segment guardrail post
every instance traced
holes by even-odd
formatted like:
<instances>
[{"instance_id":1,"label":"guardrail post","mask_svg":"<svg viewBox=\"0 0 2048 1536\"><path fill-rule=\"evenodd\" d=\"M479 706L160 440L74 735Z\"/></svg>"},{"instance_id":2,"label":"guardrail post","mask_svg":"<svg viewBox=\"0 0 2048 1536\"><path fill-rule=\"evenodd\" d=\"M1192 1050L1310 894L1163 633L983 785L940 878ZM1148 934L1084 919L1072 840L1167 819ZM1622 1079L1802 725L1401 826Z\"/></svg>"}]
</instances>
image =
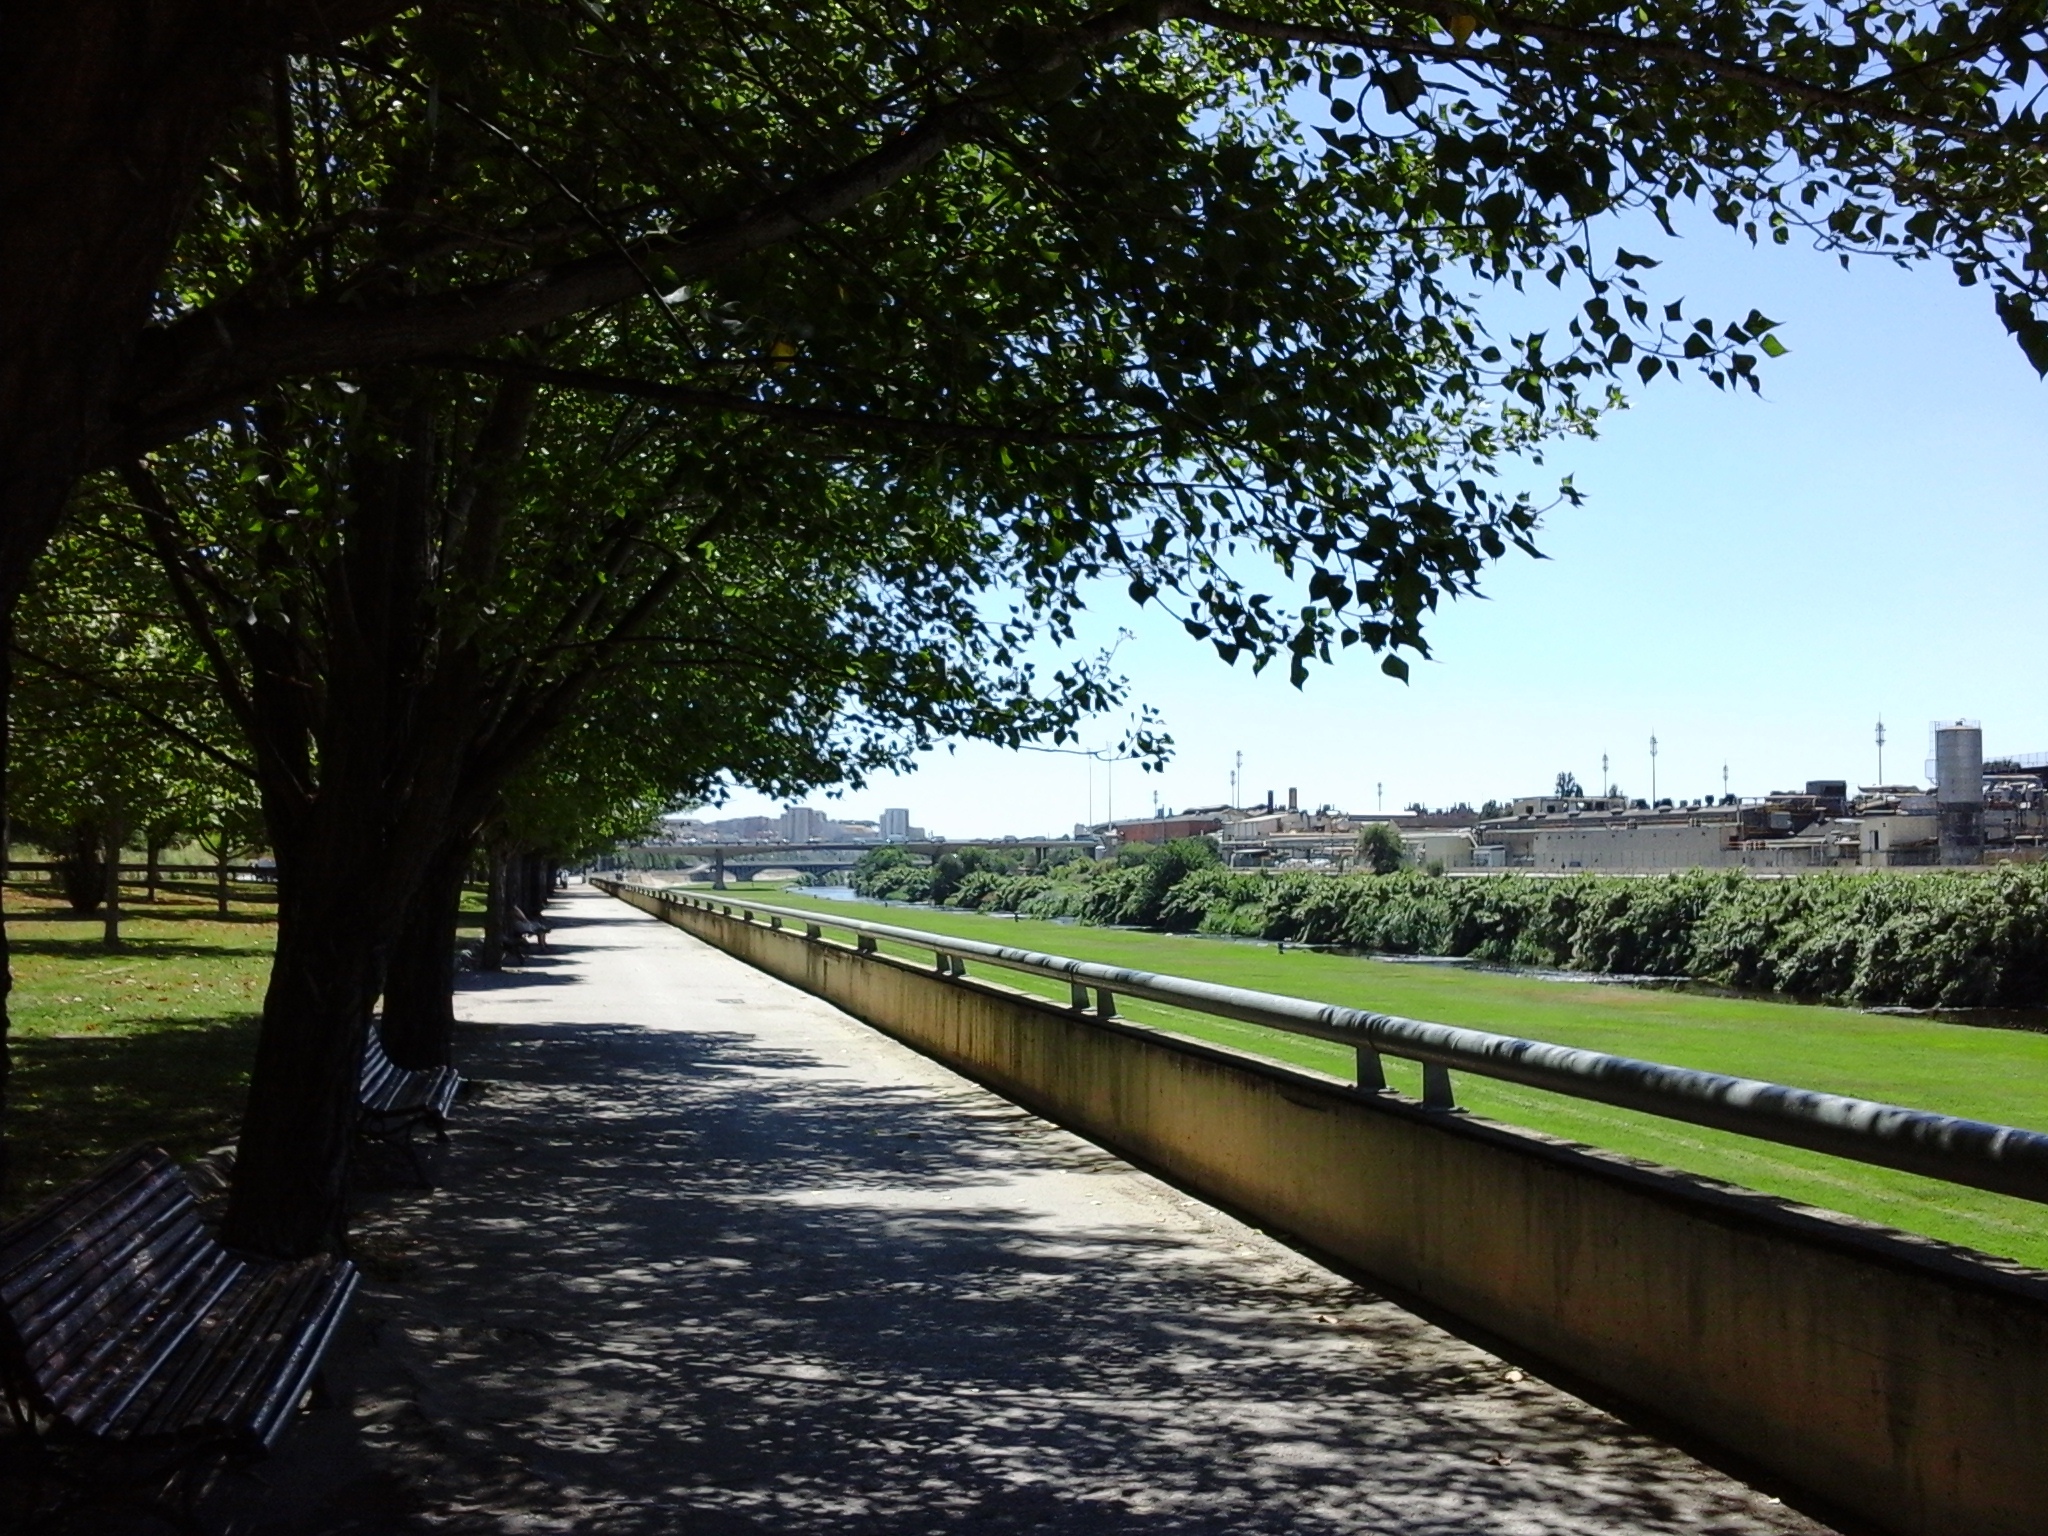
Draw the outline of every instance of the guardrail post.
<instances>
[{"instance_id":1,"label":"guardrail post","mask_svg":"<svg viewBox=\"0 0 2048 1536\"><path fill-rule=\"evenodd\" d=\"M1074 1010L1085 1012L1089 1005L1089 989L1084 985L1078 982L1070 981L1070 990L1071 1006Z\"/></svg>"},{"instance_id":2,"label":"guardrail post","mask_svg":"<svg viewBox=\"0 0 2048 1536\"><path fill-rule=\"evenodd\" d=\"M1363 1092L1384 1093L1388 1087L1380 1054L1374 1046L1361 1044L1356 1048L1357 1062L1357 1086Z\"/></svg>"},{"instance_id":3,"label":"guardrail post","mask_svg":"<svg viewBox=\"0 0 2048 1536\"><path fill-rule=\"evenodd\" d=\"M859 954L874 955L877 951L876 941L870 936L861 935L856 937L856 949Z\"/></svg>"},{"instance_id":4,"label":"guardrail post","mask_svg":"<svg viewBox=\"0 0 2048 1536\"><path fill-rule=\"evenodd\" d=\"M950 974L955 977L966 977L966 963L964 957L952 954L948 959Z\"/></svg>"},{"instance_id":5,"label":"guardrail post","mask_svg":"<svg viewBox=\"0 0 2048 1536\"><path fill-rule=\"evenodd\" d=\"M770 924L771 928L778 930L782 928L782 918L778 915L771 915L770 920Z\"/></svg>"},{"instance_id":6,"label":"guardrail post","mask_svg":"<svg viewBox=\"0 0 2048 1536\"><path fill-rule=\"evenodd\" d=\"M949 958L944 951L934 949L934 965L935 971L942 975L950 974L950 967Z\"/></svg>"},{"instance_id":7,"label":"guardrail post","mask_svg":"<svg viewBox=\"0 0 2048 1536\"><path fill-rule=\"evenodd\" d=\"M819 925L815 923L806 923L805 928L805 938L815 940L822 938L822 931Z\"/></svg>"},{"instance_id":8,"label":"guardrail post","mask_svg":"<svg viewBox=\"0 0 2048 1536\"><path fill-rule=\"evenodd\" d=\"M1449 1069L1441 1064L1424 1062L1422 1066L1423 1084L1423 1107L1430 1109L1451 1110L1457 1107Z\"/></svg>"},{"instance_id":9,"label":"guardrail post","mask_svg":"<svg viewBox=\"0 0 2048 1536\"><path fill-rule=\"evenodd\" d=\"M1115 998L1109 990L1098 987L1096 995L1097 1003L1096 1012L1098 1019L1109 1020L1114 1018L1116 1010Z\"/></svg>"}]
</instances>

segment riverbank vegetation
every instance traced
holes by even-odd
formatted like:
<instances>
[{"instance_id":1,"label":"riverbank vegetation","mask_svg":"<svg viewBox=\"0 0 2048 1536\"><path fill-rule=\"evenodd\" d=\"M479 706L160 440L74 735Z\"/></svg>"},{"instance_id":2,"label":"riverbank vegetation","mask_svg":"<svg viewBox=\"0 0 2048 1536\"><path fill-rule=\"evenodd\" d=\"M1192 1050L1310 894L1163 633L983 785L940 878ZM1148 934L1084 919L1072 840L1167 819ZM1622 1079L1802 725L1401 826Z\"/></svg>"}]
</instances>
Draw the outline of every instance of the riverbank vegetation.
<instances>
[{"instance_id":1,"label":"riverbank vegetation","mask_svg":"<svg viewBox=\"0 0 2048 1536\"><path fill-rule=\"evenodd\" d=\"M791 895L777 900L832 916L854 916L1074 957L1930 1109L2048 1131L2048 1035L1768 1000L1618 985L1563 983L1537 975L1378 959L1210 937L1098 927L948 907L916 911ZM1460 1104L1478 1115L2048 1268L2048 1214L2037 1204L1460 1073L1454 1075ZM1354 1054L1344 1046L1119 997L1119 1014L1142 1023L1351 1080ZM969 963L970 973L1065 1002L1062 984ZM1389 1083L1412 1096L1421 1090L1418 1070L1388 1058ZM884 950L927 965L929 952L884 943Z\"/></svg>"},{"instance_id":2,"label":"riverbank vegetation","mask_svg":"<svg viewBox=\"0 0 2048 1536\"><path fill-rule=\"evenodd\" d=\"M1965 871L1881 871L1758 879L1739 871L1693 871L1667 875L1482 876L1270 874L1225 870L1212 844L1193 839L1128 849L1106 863L1080 859L1035 870L998 851L967 850L927 864L893 848L866 855L852 880L860 895L1091 923L1237 936L1400 955L1459 957L1484 962L1607 974L1679 977L1744 990L1875 1007L2024 1009L2048 1006L2048 869L2029 865Z\"/></svg>"}]
</instances>

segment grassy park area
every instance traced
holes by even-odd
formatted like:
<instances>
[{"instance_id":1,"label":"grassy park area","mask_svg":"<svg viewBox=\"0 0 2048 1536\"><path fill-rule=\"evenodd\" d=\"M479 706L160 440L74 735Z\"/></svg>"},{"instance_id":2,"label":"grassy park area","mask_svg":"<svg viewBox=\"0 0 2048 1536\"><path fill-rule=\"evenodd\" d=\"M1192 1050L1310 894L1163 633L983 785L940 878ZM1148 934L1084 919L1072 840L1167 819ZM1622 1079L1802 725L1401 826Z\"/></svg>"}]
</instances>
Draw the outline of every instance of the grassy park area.
<instances>
[{"instance_id":1,"label":"grassy park area","mask_svg":"<svg viewBox=\"0 0 2048 1536\"><path fill-rule=\"evenodd\" d=\"M11 887L6 892L8 932L15 981L10 1003L15 1071L7 1130L13 1163L0 1214L11 1214L86 1172L97 1162L137 1141L154 1141L184 1159L231 1139L241 1109L275 931L274 908L266 902L238 900L227 918L218 917L212 898L172 893L128 910L119 951L103 948L99 915L79 916L44 889Z\"/></svg>"},{"instance_id":2,"label":"grassy park area","mask_svg":"<svg viewBox=\"0 0 2048 1536\"><path fill-rule=\"evenodd\" d=\"M8 886L5 904L15 986L10 1001L15 1070L6 1129L14 1168L0 1197L0 1220L17 1213L128 1145L149 1140L184 1160L232 1139L241 1114L260 1010L275 939L275 909L265 888L241 887L229 917L220 918L211 895L163 893L155 904L136 902L125 910L120 950L103 947L101 917L76 915L44 886ZM465 909L472 917L481 913L481 892L466 892Z\"/></svg>"},{"instance_id":3,"label":"grassy park area","mask_svg":"<svg viewBox=\"0 0 2048 1536\"><path fill-rule=\"evenodd\" d=\"M1097 928L941 909L844 902L791 895L787 905L1049 952L1863 1097L2048 1131L2048 1036L1817 1006L1580 983L1430 964L1396 963L1231 941ZM1458 1073L1459 1103L1482 1115L2048 1268L2048 1210L2028 1202ZM1355 1075L1351 1053L1343 1047L1152 1004L1119 1000L1119 1010L1134 1020L1343 1077ZM1064 987L1018 973L1000 973L1003 983L1064 998ZM1389 1081L1404 1092L1419 1093L1419 1070L1389 1060Z\"/></svg>"}]
</instances>

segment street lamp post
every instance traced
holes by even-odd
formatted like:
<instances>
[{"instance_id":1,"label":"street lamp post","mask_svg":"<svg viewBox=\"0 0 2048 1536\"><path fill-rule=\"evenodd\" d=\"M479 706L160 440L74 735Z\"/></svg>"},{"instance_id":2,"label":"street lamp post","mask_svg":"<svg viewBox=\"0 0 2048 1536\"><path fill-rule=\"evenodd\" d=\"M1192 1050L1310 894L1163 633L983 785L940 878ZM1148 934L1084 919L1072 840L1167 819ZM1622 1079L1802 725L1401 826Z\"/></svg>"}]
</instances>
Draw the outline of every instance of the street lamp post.
<instances>
[{"instance_id":1,"label":"street lamp post","mask_svg":"<svg viewBox=\"0 0 2048 1536\"><path fill-rule=\"evenodd\" d=\"M1655 809L1658 803L1657 788L1657 759L1659 747L1657 738L1653 733L1649 740L1652 793L1650 799L1651 809Z\"/></svg>"}]
</instances>

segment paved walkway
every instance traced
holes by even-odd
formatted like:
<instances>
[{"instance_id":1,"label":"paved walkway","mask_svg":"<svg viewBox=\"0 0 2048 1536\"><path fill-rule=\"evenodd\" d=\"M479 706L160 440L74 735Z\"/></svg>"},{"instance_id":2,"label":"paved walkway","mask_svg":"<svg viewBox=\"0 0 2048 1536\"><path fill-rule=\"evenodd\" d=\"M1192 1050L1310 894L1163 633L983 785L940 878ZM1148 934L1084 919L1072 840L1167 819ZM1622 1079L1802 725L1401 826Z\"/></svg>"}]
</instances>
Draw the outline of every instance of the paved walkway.
<instances>
[{"instance_id":1,"label":"paved walkway","mask_svg":"<svg viewBox=\"0 0 2048 1536\"><path fill-rule=\"evenodd\" d=\"M257 1530L910 1535L921 1533L1614 1533L1813 1533L1821 1528L969 1083L822 1004L600 894L570 897L547 959L463 995L467 1063L489 1088L466 1107L442 1190L393 1196L367 1217L359 1249L371 1279L336 1361L337 1401L296 1432L264 1473L275 1491L242 1503Z\"/></svg>"}]
</instances>

